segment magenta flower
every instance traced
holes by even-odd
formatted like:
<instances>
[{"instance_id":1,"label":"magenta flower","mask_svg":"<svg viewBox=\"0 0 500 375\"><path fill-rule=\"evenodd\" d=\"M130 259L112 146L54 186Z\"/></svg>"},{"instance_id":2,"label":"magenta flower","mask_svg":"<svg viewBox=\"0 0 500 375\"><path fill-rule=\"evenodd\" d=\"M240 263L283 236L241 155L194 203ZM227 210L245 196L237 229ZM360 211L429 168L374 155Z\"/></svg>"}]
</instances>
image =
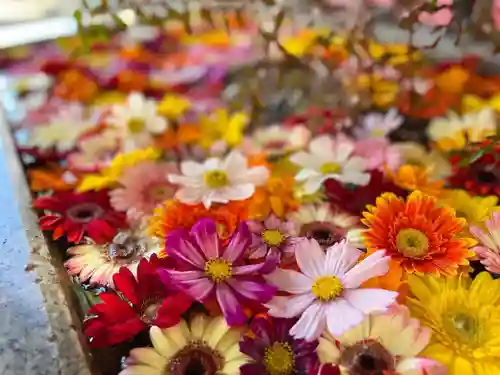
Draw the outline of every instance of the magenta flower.
<instances>
[{"instance_id":1,"label":"magenta flower","mask_svg":"<svg viewBox=\"0 0 500 375\"><path fill-rule=\"evenodd\" d=\"M295 254L295 245L300 239L294 236L295 228L294 222L288 221L282 221L274 215L272 215L262 222L251 221L247 222L248 226L252 233L252 243L249 258L254 259L262 258L268 255L280 258L285 261L293 259Z\"/></svg>"},{"instance_id":2,"label":"magenta flower","mask_svg":"<svg viewBox=\"0 0 500 375\"><path fill-rule=\"evenodd\" d=\"M169 279L197 301L204 302L210 299L215 298L229 326L245 324L247 320L242 305L246 303L261 304L270 301L278 289L266 283L262 275L271 273L277 266L277 258L269 257L262 263L248 265L244 263L244 256L251 244L251 235L246 224L242 223L227 245L223 246L218 236L215 222L211 219L202 219L195 224L189 233L184 230L173 231L166 237L166 247L169 258L174 264L173 269L163 269L158 271L163 278Z\"/></svg>"}]
</instances>

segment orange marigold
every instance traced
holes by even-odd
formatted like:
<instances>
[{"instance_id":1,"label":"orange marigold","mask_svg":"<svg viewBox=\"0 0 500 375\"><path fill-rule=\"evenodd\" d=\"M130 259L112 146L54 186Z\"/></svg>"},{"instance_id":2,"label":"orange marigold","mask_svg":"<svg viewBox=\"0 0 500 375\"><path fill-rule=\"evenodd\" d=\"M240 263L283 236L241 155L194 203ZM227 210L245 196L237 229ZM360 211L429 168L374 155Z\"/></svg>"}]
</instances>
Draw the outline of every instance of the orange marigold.
<instances>
[{"instance_id":1,"label":"orange marigold","mask_svg":"<svg viewBox=\"0 0 500 375\"><path fill-rule=\"evenodd\" d=\"M375 206L369 205L364 213L362 221L368 228L363 234L369 254L378 250L385 249L389 255L404 272L409 273L419 272L449 275L454 275L458 273L460 267L468 265L468 258L473 257L473 252L468 249L475 244L474 239L459 236L466 225L466 220L455 216L454 210L448 207L439 207L436 202L436 198L428 196L419 191L410 193L406 201L391 193L385 193L378 197Z\"/></svg>"},{"instance_id":2,"label":"orange marigold","mask_svg":"<svg viewBox=\"0 0 500 375\"><path fill-rule=\"evenodd\" d=\"M429 180L429 173L427 169L423 167L415 165L402 165L395 173L389 172L389 174L397 186L409 191L418 190L425 194L438 197L442 194L444 186L444 180Z\"/></svg>"},{"instance_id":3,"label":"orange marigold","mask_svg":"<svg viewBox=\"0 0 500 375\"><path fill-rule=\"evenodd\" d=\"M164 239L172 231L178 229L190 229L198 221L203 218L211 218L216 221L219 234L222 238L227 239L235 230L238 226L240 222L248 219L247 208L247 201L231 202L225 205L214 205L210 209L206 209L202 204L194 205L189 205L181 203L177 201L167 201L155 210L153 215L149 221L148 231L150 235ZM163 249L159 254L160 258L167 255Z\"/></svg>"}]
</instances>

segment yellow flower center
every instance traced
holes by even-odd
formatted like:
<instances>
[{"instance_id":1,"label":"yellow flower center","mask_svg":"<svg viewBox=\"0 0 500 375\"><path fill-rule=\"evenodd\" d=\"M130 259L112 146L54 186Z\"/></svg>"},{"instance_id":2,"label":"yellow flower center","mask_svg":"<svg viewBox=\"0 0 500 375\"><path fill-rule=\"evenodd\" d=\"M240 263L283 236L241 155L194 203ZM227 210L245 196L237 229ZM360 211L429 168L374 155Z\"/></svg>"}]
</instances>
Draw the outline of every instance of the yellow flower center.
<instances>
[{"instance_id":1,"label":"yellow flower center","mask_svg":"<svg viewBox=\"0 0 500 375\"><path fill-rule=\"evenodd\" d=\"M288 375L293 373L294 367L294 356L293 351L290 345L286 343L275 342L273 345L265 349L264 360L264 364L269 375Z\"/></svg>"},{"instance_id":2,"label":"yellow flower center","mask_svg":"<svg viewBox=\"0 0 500 375\"><path fill-rule=\"evenodd\" d=\"M371 133L372 137L381 137L385 135L385 131L381 129L373 129Z\"/></svg>"},{"instance_id":3,"label":"yellow flower center","mask_svg":"<svg viewBox=\"0 0 500 375\"><path fill-rule=\"evenodd\" d=\"M140 133L144 130L145 126L145 124L144 119L137 117L133 117L128 121L127 126L130 133L135 134Z\"/></svg>"},{"instance_id":4,"label":"yellow flower center","mask_svg":"<svg viewBox=\"0 0 500 375\"><path fill-rule=\"evenodd\" d=\"M161 202L165 200L169 197L173 195L173 193L172 189L168 186L160 186L162 185L154 187L149 191L149 195L154 201L159 202Z\"/></svg>"},{"instance_id":5,"label":"yellow flower center","mask_svg":"<svg viewBox=\"0 0 500 375\"><path fill-rule=\"evenodd\" d=\"M277 246L281 244L284 241L285 237L279 230L265 230L262 234L262 239L270 246Z\"/></svg>"},{"instance_id":6,"label":"yellow flower center","mask_svg":"<svg viewBox=\"0 0 500 375\"><path fill-rule=\"evenodd\" d=\"M407 228L399 231L396 237L396 245L399 252L405 256L411 258L419 258L423 256L427 253L429 245L429 241L427 237L424 233L419 230L411 228Z\"/></svg>"},{"instance_id":7,"label":"yellow flower center","mask_svg":"<svg viewBox=\"0 0 500 375\"><path fill-rule=\"evenodd\" d=\"M341 166L337 163L332 162L328 162L321 165L320 170L321 173L326 175L331 174L336 174L340 172L341 170Z\"/></svg>"},{"instance_id":8,"label":"yellow flower center","mask_svg":"<svg viewBox=\"0 0 500 375\"><path fill-rule=\"evenodd\" d=\"M209 277L216 283L224 282L232 276L232 263L226 260L222 259L209 259L205 264L204 270L205 274Z\"/></svg>"},{"instance_id":9,"label":"yellow flower center","mask_svg":"<svg viewBox=\"0 0 500 375\"><path fill-rule=\"evenodd\" d=\"M444 325L446 330L453 336L458 338L458 342L467 343L469 346L476 347L482 346L483 332L481 325L476 318L467 313L459 312L457 313L448 315L444 320L445 324Z\"/></svg>"},{"instance_id":10,"label":"yellow flower center","mask_svg":"<svg viewBox=\"0 0 500 375\"><path fill-rule=\"evenodd\" d=\"M312 287L312 291L315 296L320 300L326 302L334 299L340 296L343 292L344 288L339 278L335 276L325 276L316 280Z\"/></svg>"},{"instance_id":11,"label":"yellow flower center","mask_svg":"<svg viewBox=\"0 0 500 375\"><path fill-rule=\"evenodd\" d=\"M221 188L229 184L229 179L227 173L221 170L212 170L206 172L203 177L205 183L209 188L214 189Z\"/></svg>"}]
</instances>

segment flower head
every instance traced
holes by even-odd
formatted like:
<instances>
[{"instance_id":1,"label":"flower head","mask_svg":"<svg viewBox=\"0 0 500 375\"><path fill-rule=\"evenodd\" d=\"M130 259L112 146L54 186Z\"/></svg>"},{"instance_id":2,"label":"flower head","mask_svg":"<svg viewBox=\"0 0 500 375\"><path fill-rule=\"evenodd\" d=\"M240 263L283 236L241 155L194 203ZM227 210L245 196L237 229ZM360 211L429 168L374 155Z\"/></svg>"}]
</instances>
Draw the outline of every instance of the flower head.
<instances>
[{"instance_id":1,"label":"flower head","mask_svg":"<svg viewBox=\"0 0 500 375\"><path fill-rule=\"evenodd\" d=\"M418 190L428 195L438 197L441 195L444 187L444 180L430 180L428 170L427 168L414 165L401 165L395 173L390 173L393 180L396 185L408 191Z\"/></svg>"},{"instance_id":2,"label":"flower head","mask_svg":"<svg viewBox=\"0 0 500 375\"><path fill-rule=\"evenodd\" d=\"M206 208L210 208L213 203L227 203L230 201L237 201L244 200L251 197L255 191L255 187L262 185L267 181L269 174L267 168L262 166L252 167L248 168L247 161L243 155L237 151L233 151L223 159L215 158L210 158L202 163L198 163L193 161L186 161L182 162L180 167L182 175L173 174L167 175L170 182L181 186L176 194L176 198L183 203L192 204L203 203Z\"/></svg>"},{"instance_id":3,"label":"flower head","mask_svg":"<svg viewBox=\"0 0 500 375\"><path fill-rule=\"evenodd\" d=\"M28 169L27 173L29 177L30 189L35 192L39 192L52 190L57 191L73 189L78 180L78 178L69 171L56 164L49 164L44 167L38 168Z\"/></svg>"},{"instance_id":4,"label":"flower head","mask_svg":"<svg viewBox=\"0 0 500 375\"><path fill-rule=\"evenodd\" d=\"M491 219L485 221L484 224L486 226L487 232L477 226L471 226L470 231L479 241L480 244L472 249L479 257L482 263L488 271L495 273L500 273L500 212L493 212Z\"/></svg>"},{"instance_id":5,"label":"flower head","mask_svg":"<svg viewBox=\"0 0 500 375\"><path fill-rule=\"evenodd\" d=\"M432 330L432 337L431 342L420 355L439 361L448 367L448 375L455 375L495 374L500 372L500 355L498 351L498 337L500 333L500 280L495 280L486 272L482 272L473 281L464 276L454 277L436 277L429 275L418 276L412 275L409 279L409 285L414 298L410 298L407 303L412 315Z\"/></svg>"},{"instance_id":6,"label":"flower head","mask_svg":"<svg viewBox=\"0 0 500 375\"><path fill-rule=\"evenodd\" d=\"M396 146L391 144L388 139L382 138L376 138L372 139L363 139L356 142L356 146L355 155L365 159L365 166L367 170L371 170L378 169L384 171L385 169L396 170L402 163L400 150Z\"/></svg>"},{"instance_id":7,"label":"flower head","mask_svg":"<svg viewBox=\"0 0 500 375\"><path fill-rule=\"evenodd\" d=\"M246 155L258 152L264 152L267 154L274 156L281 155L302 149L307 145L311 136L311 132L303 126L298 125L290 129L279 125L274 125L263 128L258 128L252 135L252 136L244 141L242 147Z\"/></svg>"},{"instance_id":8,"label":"flower head","mask_svg":"<svg viewBox=\"0 0 500 375\"><path fill-rule=\"evenodd\" d=\"M222 244L218 235L215 221L208 219L201 219L189 232L181 230L169 234L166 239L166 247L169 258L176 264L175 269L164 269L159 271L164 277L171 278L174 284L185 290L194 299L203 302L215 298L228 324L232 326L246 323L247 318L242 307L242 303L264 303L269 301L277 290L264 282L262 275L270 272L275 268L277 263L276 258L269 257L262 263L250 265L245 265L243 260L251 245L251 236L246 224L242 223L227 245Z\"/></svg>"},{"instance_id":9,"label":"flower head","mask_svg":"<svg viewBox=\"0 0 500 375\"><path fill-rule=\"evenodd\" d=\"M365 159L352 155L355 149L354 144L345 138L340 138L334 139L328 136L321 136L311 141L309 148L309 152L299 152L291 156L290 160L294 163L302 167L301 171L296 175L296 180L304 182L304 188L306 193L311 194L317 191L326 179L334 179L344 184L367 185L369 182L370 175L365 172Z\"/></svg>"},{"instance_id":10,"label":"flower head","mask_svg":"<svg viewBox=\"0 0 500 375\"><path fill-rule=\"evenodd\" d=\"M398 114L397 110L393 108L384 114L378 113L370 113L363 117L363 120L361 124L361 128L355 128L354 133L358 139L364 139L368 138L373 139L383 138L387 137L389 133L399 128L403 122L403 117Z\"/></svg>"},{"instance_id":11,"label":"flower head","mask_svg":"<svg viewBox=\"0 0 500 375\"><path fill-rule=\"evenodd\" d=\"M363 322L347 331L343 335L334 337L327 333L321 338L318 348L318 353L322 363L332 363L340 365L341 369L350 374L383 374L387 373L401 375L446 375L446 368L437 362L418 356L428 344L431 336L430 328L422 327L417 319L411 318L407 307L394 305L387 312L379 314L372 314L366 317Z\"/></svg>"},{"instance_id":12,"label":"flower head","mask_svg":"<svg viewBox=\"0 0 500 375\"><path fill-rule=\"evenodd\" d=\"M420 272L427 273L438 273L446 275L453 275L457 274L459 267L468 265L468 260L473 254L468 248L476 242L470 238L459 236L466 225L465 219L457 218L453 210L448 207L439 207L434 197L427 196L418 191L411 193L406 201L391 193L382 194L377 200L375 206L368 206L362 221L368 228L363 234L369 253L383 249L394 260L408 273Z\"/></svg>"},{"instance_id":13,"label":"flower head","mask_svg":"<svg viewBox=\"0 0 500 375\"><path fill-rule=\"evenodd\" d=\"M296 338L310 340L318 338L326 328L332 335L339 335L361 322L366 314L378 311L385 311L396 299L398 293L380 289L360 289L360 284L371 278L385 274L388 270L388 260L383 251L378 251L356 264L361 252L344 241L336 244L325 251L319 245L315 240L303 240L296 247L296 258L300 272L278 268L266 278L280 290L291 294L291 297L276 296L267 304L270 316L289 318L300 316L299 320L290 330L290 334Z\"/></svg>"},{"instance_id":14,"label":"flower head","mask_svg":"<svg viewBox=\"0 0 500 375\"><path fill-rule=\"evenodd\" d=\"M195 370L202 374L235 375L240 375L240 367L248 362L248 357L239 351L240 331L229 327L222 317L208 317L200 314L195 316L188 321L182 320L178 325L164 329L154 326L150 330L150 336L153 347L136 348L132 349L126 361L126 367L119 375L140 374L146 372L151 375L183 375Z\"/></svg>"},{"instance_id":15,"label":"flower head","mask_svg":"<svg viewBox=\"0 0 500 375\"><path fill-rule=\"evenodd\" d=\"M243 139L243 132L249 121L248 116L243 112L239 112L231 114L225 109L218 109L212 114L201 119L201 134L200 144L203 148L208 149L211 147L214 142L221 140L228 146L233 147L241 143Z\"/></svg>"},{"instance_id":16,"label":"flower head","mask_svg":"<svg viewBox=\"0 0 500 375\"><path fill-rule=\"evenodd\" d=\"M249 228L252 233L252 239L251 250L249 256L250 259L255 259L262 258L268 255L276 256L285 260L294 259L295 245L299 239L294 237L295 231L295 226L293 222L289 221L282 221L273 214L262 222L252 221L247 222Z\"/></svg>"},{"instance_id":17,"label":"flower head","mask_svg":"<svg viewBox=\"0 0 500 375\"><path fill-rule=\"evenodd\" d=\"M282 319L263 316L258 316L252 320L249 329L249 333L241 338L240 345L240 351L248 355L252 359L249 363L242 366L241 371L241 375L291 375L306 374L312 369L316 368L318 364L318 357L316 353L317 341L306 342L305 340L293 338L289 333L290 329L297 322L293 319Z\"/></svg>"},{"instance_id":18,"label":"flower head","mask_svg":"<svg viewBox=\"0 0 500 375\"><path fill-rule=\"evenodd\" d=\"M67 191L61 191L48 196L41 196L36 199L34 203L35 208L47 211L46 215L40 218L40 227L44 230L48 230L53 231L53 239L57 239L65 235L67 239L70 243L80 243L85 234L94 241L99 243L103 243L112 239L119 228L126 228L127 226L123 213L116 212L111 207L109 200L107 191L93 192L88 192L79 194Z\"/></svg>"},{"instance_id":19,"label":"flower head","mask_svg":"<svg viewBox=\"0 0 500 375\"><path fill-rule=\"evenodd\" d=\"M160 102L158 105L158 113L170 119L176 119L183 115L185 112L191 108L191 104L189 100L173 95L166 95Z\"/></svg>"},{"instance_id":20,"label":"flower head","mask_svg":"<svg viewBox=\"0 0 500 375\"><path fill-rule=\"evenodd\" d=\"M65 266L71 276L78 276L79 282L83 283L87 282L92 285L98 285L114 287L114 274L118 272L121 267L127 267L135 276L140 261L144 258L148 259L154 254L158 253L161 249L161 245L159 241L143 235L140 231L134 232L119 232L111 242L101 245L92 244L75 246L67 250L70 259L65 262Z\"/></svg>"},{"instance_id":21,"label":"flower head","mask_svg":"<svg viewBox=\"0 0 500 375\"><path fill-rule=\"evenodd\" d=\"M119 180L121 187L110 192L110 201L115 210L120 211L125 211L129 219L136 221L144 217L152 214L154 209L160 204L166 200L173 198L176 187L167 181L167 174L174 173L178 171L175 163L156 163L152 161L145 161L124 170Z\"/></svg>"},{"instance_id":22,"label":"flower head","mask_svg":"<svg viewBox=\"0 0 500 375\"><path fill-rule=\"evenodd\" d=\"M181 319L181 315L191 306L192 300L183 293L176 290L170 285L161 282L154 266L147 259L142 259L139 263L137 270L137 280L128 268L122 267L113 277L115 289L120 295L110 292L101 293L99 297L102 302L92 306L88 312L91 317L84 322L84 334L89 337L91 346L95 347L110 346L131 339L137 334L148 327L154 325L164 329L178 324ZM123 300L119 295L123 296Z\"/></svg>"},{"instance_id":23,"label":"flower head","mask_svg":"<svg viewBox=\"0 0 500 375\"><path fill-rule=\"evenodd\" d=\"M427 151L427 150L423 145L412 142L395 143L394 147L398 148L402 157L403 164L412 165L423 168L426 170L430 179L435 180L443 179L447 177L451 174L451 166L447 159L442 154L436 150Z\"/></svg>"}]
</instances>

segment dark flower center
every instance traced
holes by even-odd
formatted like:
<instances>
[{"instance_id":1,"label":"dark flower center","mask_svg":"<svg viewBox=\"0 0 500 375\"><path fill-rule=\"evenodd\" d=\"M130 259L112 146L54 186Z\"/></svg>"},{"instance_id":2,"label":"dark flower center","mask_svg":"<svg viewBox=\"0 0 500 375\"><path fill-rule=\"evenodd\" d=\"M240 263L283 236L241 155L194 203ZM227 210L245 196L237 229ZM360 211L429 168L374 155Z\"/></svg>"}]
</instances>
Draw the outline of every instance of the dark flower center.
<instances>
[{"instance_id":1,"label":"dark flower center","mask_svg":"<svg viewBox=\"0 0 500 375\"><path fill-rule=\"evenodd\" d=\"M477 172L477 178L480 182L487 183L493 183L498 180L498 178L495 173L489 171L483 170L481 170Z\"/></svg>"},{"instance_id":2,"label":"dark flower center","mask_svg":"<svg viewBox=\"0 0 500 375\"><path fill-rule=\"evenodd\" d=\"M324 222L314 222L302 225L300 232L300 236L315 239L320 245L324 247L328 247L341 240L345 235L345 230L334 225L330 223Z\"/></svg>"},{"instance_id":3,"label":"dark flower center","mask_svg":"<svg viewBox=\"0 0 500 375\"><path fill-rule=\"evenodd\" d=\"M127 233L121 232L116 235L112 243L108 247L108 254L110 258L117 260L123 259L127 259L137 254L143 254L146 250L146 244L142 241L134 236Z\"/></svg>"},{"instance_id":4,"label":"dark flower center","mask_svg":"<svg viewBox=\"0 0 500 375\"><path fill-rule=\"evenodd\" d=\"M175 355L169 362L165 371L165 375L214 375L223 368L223 359L221 355L201 341L197 341L189 344L177 353Z\"/></svg>"},{"instance_id":5,"label":"dark flower center","mask_svg":"<svg viewBox=\"0 0 500 375\"><path fill-rule=\"evenodd\" d=\"M350 375L383 375L384 371L393 371L395 367L395 360L391 353L378 342L370 340L357 343L345 349L342 353L340 361L341 365L347 369Z\"/></svg>"},{"instance_id":6,"label":"dark flower center","mask_svg":"<svg viewBox=\"0 0 500 375\"><path fill-rule=\"evenodd\" d=\"M140 317L143 322L150 325L153 324L158 315L158 311L161 306L162 302L161 296L156 298L152 298L147 300L143 302L140 311Z\"/></svg>"},{"instance_id":7,"label":"dark flower center","mask_svg":"<svg viewBox=\"0 0 500 375\"><path fill-rule=\"evenodd\" d=\"M68 217L75 222L82 223L88 223L100 217L104 213L104 209L100 206L94 203L84 203L73 206L67 212Z\"/></svg>"}]
</instances>

